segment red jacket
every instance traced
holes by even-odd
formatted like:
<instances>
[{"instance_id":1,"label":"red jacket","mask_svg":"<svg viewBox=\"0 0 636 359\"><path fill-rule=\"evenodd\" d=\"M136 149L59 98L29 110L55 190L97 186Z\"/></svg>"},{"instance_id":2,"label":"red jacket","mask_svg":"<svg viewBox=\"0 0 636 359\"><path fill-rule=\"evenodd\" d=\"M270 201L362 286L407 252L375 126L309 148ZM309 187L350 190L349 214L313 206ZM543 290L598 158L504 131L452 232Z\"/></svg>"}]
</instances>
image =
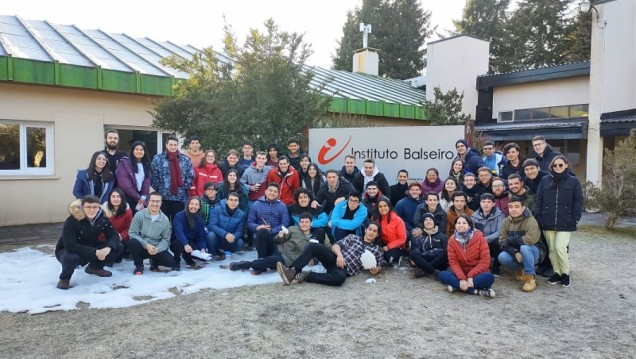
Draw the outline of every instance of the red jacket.
<instances>
[{"instance_id":1,"label":"red jacket","mask_svg":"<svg viewBox=\"0 0 636 359\"><path fill-rule=\"evenodd\" d=\"M406 237L407 239L405 223L394 211L390 211L388 215L382 217L380 221L382 238L383 243L391 249L399 247L406 250ZM389 215L391 219L390 224L388 220Z\"/></svg>"},{"instance_id":2,"label":"red jacket","mask_svg":"<svg viewBox=\"0 0 636 359\"><path fill-rule=\"evenodd\" d=\"M114 229L119 233L121 237L121 241L127 241L129 238L129 229L131 224L132 218L132 212L130 208L127 208L123 215L115 216L108 217Z\"/></svg>"},{"instance_id":3,"label":"red jacket","mask_svg":"<svg viewBox=\"0 0 636 359\"><path fill-rule=\"evenodd\" d=\"M271 170L268 174L267 179L267 183L274 182L279 184L279 197L280 201L286 205L290 205L295 203L294 193L300 186L300 179L297 171L290 165L287 173L284 177L277 168Z\"/></svg>"},{"instance_id":4,"label":"red jacket","mask_svg":"<svg viewBox=\"0 0 636 359\"><path fill-rule=\"evenodd\" d=\"M224 181L222 173L220 169L216 164L212 164L206 163L206 165L202 168L198 166L194 167L194 180L189 192L189 196L194 196L201 197L204 192L204 185L209 182L220 183Z\"/></svg>"},{"instance_id":5,"label":"red jacket","mask_svg":"<svg viewBox=\"0 0 636 359\"><path fill-rule=\"evenodd\" d=\"M490 261L490 253L488 244L481 231L475 229L473 234L467 244L466 251L453 235L448 242L447 250L448 254L448 259L451 270L459 280L465 280L468 278L473 278L478 275L489 271Z\"/></svg>"}]
</instances>

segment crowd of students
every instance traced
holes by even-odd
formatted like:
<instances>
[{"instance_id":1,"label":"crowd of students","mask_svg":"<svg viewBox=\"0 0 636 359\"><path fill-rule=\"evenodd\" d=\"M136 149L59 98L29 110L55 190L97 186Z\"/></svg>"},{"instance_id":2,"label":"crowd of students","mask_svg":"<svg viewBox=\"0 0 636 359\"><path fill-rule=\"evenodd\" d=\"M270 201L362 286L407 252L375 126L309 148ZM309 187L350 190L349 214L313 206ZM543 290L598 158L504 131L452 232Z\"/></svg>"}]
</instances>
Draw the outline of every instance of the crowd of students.
<instances>
[{"instance_id":1,"label":"crowd of students","mask_svg":"<svg viewBox=\"0 0 636 359\"><path fill-rule=\"evenodd\" d=\"M249 271L256 276L270 269L278 271L285 284L310 282L341 286L347 278L366 270L375 275L387 267L409 265L413 278L430 277L446 285L448 290L494 298L492 286L502 266L512 270L523 291L530 292L536 288L537 273L549 277L548 283L569 287L571 283L568 259L568 243L583 210L582 186L569 167L568 159L551 148L540 135L533 138L533 158L524 159L517 144L508 142L500 153L493 142L485 142L481 154L464 140L456 141L457 156L452 162L448 176L444 181L436 168L427 168L423 182L408 181L409 175L404 169L396 174L397 184L391 185L372 159L366 159L359 170L354 156L347 156L341 169L330 169L323 173L307 154L302 153L298 141L290 140L287 145L289 152L284 156L276 144L269 145L266 152L255 152L251 141L244 142L241 157L237 150L229 150L222 162L214 150L202 151L199 137L189 137L187 150L179 152L177 137L168 136L164 151L150 160L144 142L132 142L130 154L118 150L118 133L110 130L105 137L106 149L94 153L87 168L79 171L73 191L74 197L55 255L63 266L57 287L68 290L73 272L78 265L86 265L86 273L106 277L113 274L105 268L128 258L133 260L135 276L144 274L144 259L149 259L150 271L180 270L182 258L189 269L198 270L209 260L224 260L227 252L257 251L257 260L231 262L226 267L232 271ZM304 267L319 262L327 270L323 273L302 271Z\"/></svg>"}]
</instances>

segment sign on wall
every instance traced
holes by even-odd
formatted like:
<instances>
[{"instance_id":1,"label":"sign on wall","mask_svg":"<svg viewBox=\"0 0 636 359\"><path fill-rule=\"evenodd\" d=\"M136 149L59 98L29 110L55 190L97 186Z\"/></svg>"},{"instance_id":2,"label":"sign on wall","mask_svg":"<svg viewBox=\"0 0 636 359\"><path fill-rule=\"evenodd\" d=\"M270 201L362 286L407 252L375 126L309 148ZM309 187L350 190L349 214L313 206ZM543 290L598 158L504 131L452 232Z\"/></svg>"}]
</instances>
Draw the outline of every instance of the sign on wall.
<instances>
[{"instance_id":1,"label":"sign on wall","mask_svg":"<svg viewBox=\"0 0 636 359\"><path fill-rule=\"evenodd\" d=\"M395 184L398 170L407 169L411 180L422 181L428 168L434 167L438 169L442 179L447 178L452 160L456 156L455 143L458 139L464 138L464 126L424 126L349 128L309 129L309 153L313 161L317 163L323 171L330 169L340 169L344 164L345 155L353 154L356 158L356 165L361 171L364 159L373 158L380 172L384 173L390 184Z\"/></svg>"}]
</instances>

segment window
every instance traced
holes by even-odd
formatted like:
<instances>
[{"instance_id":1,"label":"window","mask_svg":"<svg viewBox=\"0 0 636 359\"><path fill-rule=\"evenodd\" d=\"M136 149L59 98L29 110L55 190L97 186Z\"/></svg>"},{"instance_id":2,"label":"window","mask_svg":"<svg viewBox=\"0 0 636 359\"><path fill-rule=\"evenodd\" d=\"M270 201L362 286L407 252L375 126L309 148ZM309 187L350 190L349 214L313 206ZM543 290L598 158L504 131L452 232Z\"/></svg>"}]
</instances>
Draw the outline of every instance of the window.
<instances>
[{"instance_id":1,"label":"window","mask_svg":"<svg viewBox=\"0 0 636 359\"><path fill-rule=\"evenodd\" d=\"M499 112L498 122L522 121L535 120L560 119L577 118L586 118L588 115L588 104L581 104L579 105L570 105L524 109L518 109L513 111Z\"/></svg>"},{"instance_id":2,"label":"window","mask_svg":"<svg viewBox=\"0 0 636 359\"><path fill-rule=\"evenodd\" d=\"M13 175L51 175L54 173L53 161L53 137L53 123L48 123L28 122L0 120L0 176Z\"/></svg>"},{"instance_id":3,"label":"window","mask_svg":"<svg viewBox=\"0 0 636 359\"><path fill-rule=\"evenodd\" d=\"M511 111L508 111L504 112L500 112L499 115L499 122L508 122L513 121L513 112Z\"/></svg>"},{"instance_id":4,"label":"window","mask_svg":"<svg viewBox=\"0 0 636 359\"><path fill-rule=\"evenodd\" d=\"M514 119L515 121L530 120L531 118L531 110L527 109L523 109L521 110L515 110L514 113Z\"/></svg>"},{"instance_id":5,"label":"window","mask_svg":"<svg viewBox=\"0 0 636 359\"><path fill-rule=\"evenodd\" d=\"M155 130L141 129L131 129L112 127L110 126L105 128L105 131L112 130L117 130L119 135L119 149L127 153L130 153L130 145L135 141L143 141L146 145L146 146L150 160L159 152L163 150L164 137L168 135ZM157 141L161 139L161 142Z\"/></svg>"}]
</instances>

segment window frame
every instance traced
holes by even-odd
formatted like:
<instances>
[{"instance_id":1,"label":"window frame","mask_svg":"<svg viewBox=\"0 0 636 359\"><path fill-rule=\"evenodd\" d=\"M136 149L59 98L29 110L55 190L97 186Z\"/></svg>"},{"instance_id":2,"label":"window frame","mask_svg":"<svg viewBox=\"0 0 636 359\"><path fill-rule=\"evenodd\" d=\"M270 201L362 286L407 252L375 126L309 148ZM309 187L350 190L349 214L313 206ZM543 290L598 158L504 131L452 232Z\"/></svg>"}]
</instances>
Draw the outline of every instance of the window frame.
<instances>
[{"instance_id":1,"label":"window frame","mask_svg":"<svg viewBox=\"0 0 636 359\"><path fill-rule=\"evenodd\" d=\"M0 178L21 176L38 177L50 176L55 174L55 140L54 122L37 121L29 120L22 120L0 119L0 124L15 125L19 125L19 137L20 165L20 169L0 169ZM28 134L27 128L45 128L45 158L47 166L44 168L28 166Z\"/></svg>"}]
</instances>

